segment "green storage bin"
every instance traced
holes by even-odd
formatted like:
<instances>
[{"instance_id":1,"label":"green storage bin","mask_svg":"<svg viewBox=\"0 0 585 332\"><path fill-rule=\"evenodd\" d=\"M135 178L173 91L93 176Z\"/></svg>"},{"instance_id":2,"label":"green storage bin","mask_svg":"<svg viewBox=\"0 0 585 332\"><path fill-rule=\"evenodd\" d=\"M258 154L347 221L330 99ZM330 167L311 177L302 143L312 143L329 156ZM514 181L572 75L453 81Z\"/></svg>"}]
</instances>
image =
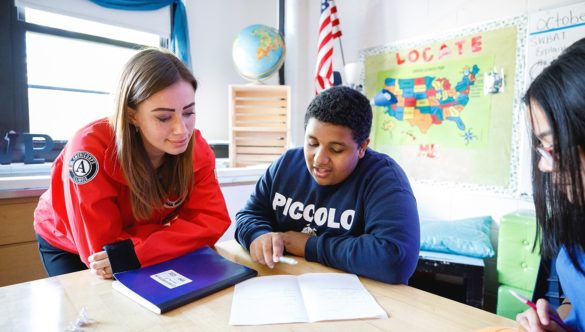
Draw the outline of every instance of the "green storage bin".
<instances>
[{"instance_id":1,"label":"green storage bin","mask_svg":"<svg viewBox=\"0 0 585 332\"><path fill-rule=\"evenodd\" d=\"M532 250L535 238L536 226L536 221L534 212L528 211L520 211L505 215L500 220L498 242L497 269L498 283L521 289L532 291L534 288L540 261L540 256L538 243L533 253Z\"/></svg>"},{"instance_id":2,"label":"green storage bin","mask_svg":"<svg viewBox=\"0 0 585 332\"><path fill-rule=\"evenodd\" d=\"M497 267L497 276L499 285L498 292L496 314L515 320L516 315L526 310L527 306L518 300L510 294L509 290L512 289L528 298L531 298L535 285L540 263L539 245L537 244L535 250L532 250L535 239L536 227L536 219L533 211L516 211L516 212L505 215L500 220L498 240Z\"/></svg>"}]
</instances>

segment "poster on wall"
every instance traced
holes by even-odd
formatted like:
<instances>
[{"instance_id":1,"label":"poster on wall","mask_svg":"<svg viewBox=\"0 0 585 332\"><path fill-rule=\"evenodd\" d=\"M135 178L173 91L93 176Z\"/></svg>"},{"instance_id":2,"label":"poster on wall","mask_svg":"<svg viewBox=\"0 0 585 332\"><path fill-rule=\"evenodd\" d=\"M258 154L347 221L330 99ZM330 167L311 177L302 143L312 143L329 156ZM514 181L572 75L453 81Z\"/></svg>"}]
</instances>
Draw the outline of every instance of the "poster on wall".
<instances>
[{"instance_id":1,"label":"poster on wall","mask_svg":"<svg viewBox=\"0 0 585 332\"><path fill-rule=\"evenodd\" d=\"M514 124L518 121L519 88L523 88L524 42L526 30L526 17L518 17L509 20L486 23L433 39L404 42L360 51L360 57L364 64L364 92L373 104L374 118L371 137L371 145L374 149L388 154L398 162L412 180L437 184L449 184L498 191L514 191L517 159L517 149L513 143L517 135Z\"/></svg>"}]
</instances>

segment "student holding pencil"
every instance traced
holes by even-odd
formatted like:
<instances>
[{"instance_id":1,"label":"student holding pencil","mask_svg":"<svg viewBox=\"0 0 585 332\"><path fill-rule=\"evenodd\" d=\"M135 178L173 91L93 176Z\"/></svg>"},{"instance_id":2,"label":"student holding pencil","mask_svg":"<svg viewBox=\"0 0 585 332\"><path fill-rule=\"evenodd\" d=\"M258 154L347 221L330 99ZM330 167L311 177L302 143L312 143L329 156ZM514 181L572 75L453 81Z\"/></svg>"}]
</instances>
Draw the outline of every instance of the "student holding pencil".
<instances>
[{"instance_id":1,"label":"student holding pencil","mask_svg":"<svg viewBox=\"0 0 585 332\"><path fill-rule=\"evenodd\" d=\"M563 291L567 298L556 310L544 299L539 299L535 305L536 309L530 308L517 316L517 320L526 331L564 331L568 330L585 331L585 80L585 39L581 39L569 47L540 74L531 84L524 98L529 110L528 114L533 134L533 185L538 231L541 237L541 252L544 257L552 257L556 255L556 268ZM562 318L564 323L556 323L554 316Z\"/></svg>"},{"instance_id":2,"label":"student holding pencil","mask_svg":"<svg viewBox=\"0 0 585 332\"><path fill-rule=\"evenodd\" d=\"M236 240L249 251L253 260L272 268L285 252L333 267L388 283L407 283L415 269L418 258L420 239L419 222L416 201L407 178L400 166L391 158L368 148L372 117L372 110L368 99L358 91L345 87L334 87L320 93L309 105L305 117L305 143L303 148L290 149L271 165L258 182L245 207L237 213Z\"/></svg>"},{"instance_id":3,"label":"student holding pencil","mask_svg":"<svg viewBox=\"0 0 585 332\"><path fill-rule=\"evenodd\" d=\"M184 64L170 52L162 49L147 49L139 52L126 64L120 80L115 101L115 114L112 118L97 120L80 129L68 143L53 164L50 188L41 196L34 215L34 224L42 261L50 277L89 268L92 273L102 278L112 278L114 273L150 265L173 258L207 245L213 245L229 226L230 220L215 174L215 156L195 125L195 93L198 82Z\"/></svg>"}]
</instances>

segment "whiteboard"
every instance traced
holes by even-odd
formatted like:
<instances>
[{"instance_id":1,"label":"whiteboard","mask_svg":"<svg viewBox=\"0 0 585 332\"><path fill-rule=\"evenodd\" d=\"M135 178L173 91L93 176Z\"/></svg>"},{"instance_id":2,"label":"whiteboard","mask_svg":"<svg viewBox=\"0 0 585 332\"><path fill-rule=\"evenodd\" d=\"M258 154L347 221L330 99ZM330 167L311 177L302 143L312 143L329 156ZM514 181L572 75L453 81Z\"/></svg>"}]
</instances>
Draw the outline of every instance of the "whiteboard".
<instances>
[{"instance_id":1,"label":"whiteboard","mask_svg":"<svg viewBox=\"0 0 585 332\"><path fill-rule=\"evenodd\" d=\"M525 80L527 88L536 76L557 57L566 48L576 41L585 37L585 1L574 4L535 12L529 14L526 45L526 61ZM531 196L532 192L531 181L530 139L529 132L525 121L520 121L523 136L520 154L519 190L521 195Z\"/></svg>"},{"instance_id":2,"label":"whiteboard","mask_svg":"<svg viewBox=\"0 0 585 332\"><path fill-rule=\"evenodd\" d=\"M526 44L527 56L526 62L527 68L527 85L553 60L567 47L576 41L585 37L585 1L575 4L562 7L535 12L529 15L527 45Z\"/></svg>"}]
</instances>

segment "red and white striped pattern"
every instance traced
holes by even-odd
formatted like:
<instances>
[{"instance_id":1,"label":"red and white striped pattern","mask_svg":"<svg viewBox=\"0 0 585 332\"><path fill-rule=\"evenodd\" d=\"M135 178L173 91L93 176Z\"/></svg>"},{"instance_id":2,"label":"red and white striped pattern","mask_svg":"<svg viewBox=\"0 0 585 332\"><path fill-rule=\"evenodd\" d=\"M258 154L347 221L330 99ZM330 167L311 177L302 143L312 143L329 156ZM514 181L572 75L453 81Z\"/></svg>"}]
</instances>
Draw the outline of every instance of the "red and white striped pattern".
<instances>
[{"instance_id":1,"label":"red and white striped pattern","mask_svg":"<svg viewBox=\"0 0 585 332\"><path fill-rule=\"evenodd\" d=\"M340 37L342 33L339 26L339 20L337 17L337 10L333 0L322 0L321 9L318 49L315 78L315 84L316 94L317 94L333 85L333 67L332 63L333 51L333 43L334 39Z\"/></svg>"}]
</instances>

